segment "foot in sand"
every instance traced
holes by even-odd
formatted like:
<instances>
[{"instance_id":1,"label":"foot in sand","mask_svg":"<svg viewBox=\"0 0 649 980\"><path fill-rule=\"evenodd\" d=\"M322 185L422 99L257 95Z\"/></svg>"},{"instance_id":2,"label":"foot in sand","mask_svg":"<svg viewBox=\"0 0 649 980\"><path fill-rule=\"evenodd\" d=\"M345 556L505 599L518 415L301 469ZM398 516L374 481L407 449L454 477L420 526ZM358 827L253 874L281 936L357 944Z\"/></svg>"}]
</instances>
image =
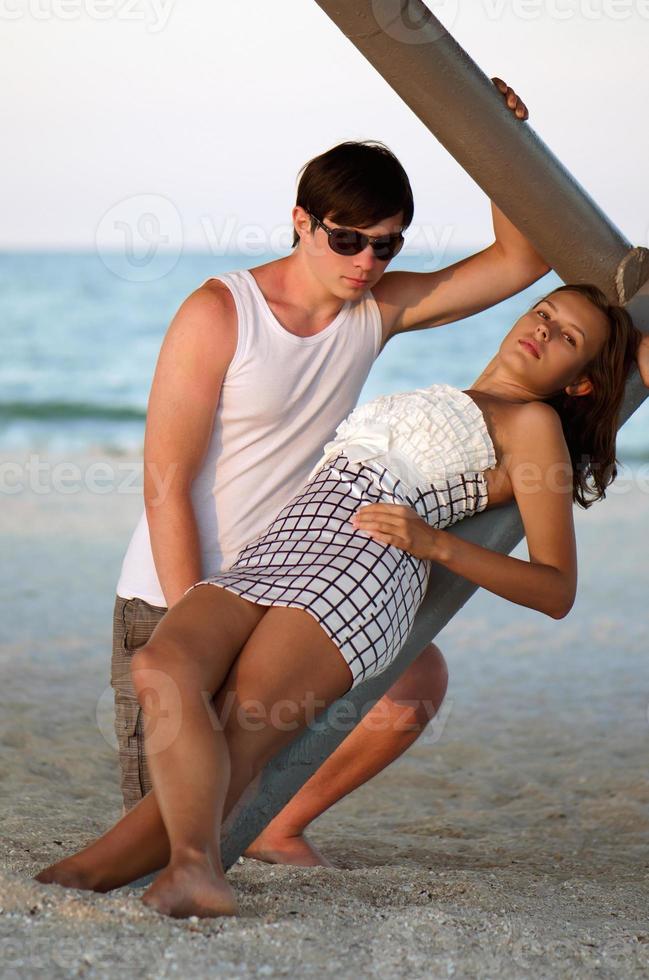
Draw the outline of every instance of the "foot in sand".
<instances>
[{"instance_id":1,"label":"foot in sand","mask_svg":"<svg viewBox=\"0 0 649 980\"><path fill-rule=\"evenodd\" d=\"M273 864L283 864L304 867L335 867L305 836L300 834L293 836L274 834L268 834L264 830L244 852L245 857L251 858Z\"/></svg>"},{"instance_id":2,"label":"foot in sand","mask_svg":"<svg viewBox=\"0 0 649 980\"><path fill-rule=\"evenodd\" d=\"M83 866L72 856L47 867L34 876L34 880L44 884L57 884L63 887L85 890L92 890L99 891L98 883L87 867Z\"/></svg>"},{"instance_id":3,"label":"foot in sand","mask_svg":"<svg viewBox=\"0 0 649 980\"><path fill-rule=\"evenodd\" d=\"M167 867L159 873L155 880L142 897L142 902L162 914L178 918L193 916L204 918L237 915L239 911L238 905L233 891L225 878L216 875L208 858L202 855L179 858L171 861Z\"/></svg>"}]
</instances>

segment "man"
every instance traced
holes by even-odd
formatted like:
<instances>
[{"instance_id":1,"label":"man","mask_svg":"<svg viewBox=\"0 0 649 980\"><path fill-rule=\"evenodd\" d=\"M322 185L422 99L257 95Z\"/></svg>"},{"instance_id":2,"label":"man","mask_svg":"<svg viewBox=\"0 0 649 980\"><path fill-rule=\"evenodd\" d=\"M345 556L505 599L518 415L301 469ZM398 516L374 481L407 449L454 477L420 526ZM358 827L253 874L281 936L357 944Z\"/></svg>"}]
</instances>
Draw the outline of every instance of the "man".
<instances>
[{"instance_id":1,"label":"man","mask_svg":"<svg viewBox=\"0 0 649 980\"><path fill-rule=\"evenodd\" d=\"M548 270L547 264L504 216L493 208L495 240L489 248L446 269L433 273L384 272L403 242L402 233L412 220L413 204L409 180L396 158L381 144L345 143L312 160L302 173L293 215L295 237L293 254L252 270L206 281L181 305L165 337L152 386L145 442L145 511L128 548L117 591L112 669L124 804L127 811L151 788L144 750L141 710L132 687L129 664L134 651L147 641L159 620L193 583L230 565L247 542L257 536L300 487L336 427L354 405L376 355L398 333L453 322L492 305L528 286ZM413 743L442 703L447 683L446 665L439 649L431 643L246 852L266 861L308 865L328 863L302 833L316 816L385 767ZM525 119L527 110L505 83L495 80L511 111Z\"/></svg>"}]
</instances>

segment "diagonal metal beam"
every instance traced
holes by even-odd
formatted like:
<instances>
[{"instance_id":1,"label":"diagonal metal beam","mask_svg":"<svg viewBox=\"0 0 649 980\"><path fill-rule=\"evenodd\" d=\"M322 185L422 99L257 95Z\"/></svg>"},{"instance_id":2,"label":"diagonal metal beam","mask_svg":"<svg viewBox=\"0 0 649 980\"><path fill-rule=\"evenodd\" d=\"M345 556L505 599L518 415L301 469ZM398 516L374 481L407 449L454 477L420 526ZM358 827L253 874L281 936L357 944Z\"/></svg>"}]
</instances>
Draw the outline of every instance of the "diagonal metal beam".
<instances>
[{"instance_id":1,"label":"diagonal metal beam","mask_svg":"<svg viewBox=\"0 0 649 980\"><path fill-rule=\"evenodd\" d=\"M529 127L513 119L490 82L420 0L316 0L324 10L483 189L527 235L565 281L593 281L610 296L626 303L639 328L649 333L649 288L646 250L633 248ZM240 811L223 843L224 864L228 867L343 740L353 726L387 690L426 644L441 630L476 590L470 582L434 567L427 595L405 646L389 669L340 699L265 768L253 800ZM522 528L515 504L459 523L451 532L502 553L509 553L522 537ZM647 395L636 372L628 383L622 421L626 420Z\"/></svg>"},{"instance_id":2,"label":"diagonal metal beam","mask_svg":"<svg viewBox=\"0 0 649 980\"><path fill-rule=\"evenodd\" d=\"M649 276L648 250L634 249L532 129L513 117L490 80L420 0L315 0L321 8L482 189L527 236L564 281L594 282L610 296L624 303Z\"/></svg>"}]
</instances>

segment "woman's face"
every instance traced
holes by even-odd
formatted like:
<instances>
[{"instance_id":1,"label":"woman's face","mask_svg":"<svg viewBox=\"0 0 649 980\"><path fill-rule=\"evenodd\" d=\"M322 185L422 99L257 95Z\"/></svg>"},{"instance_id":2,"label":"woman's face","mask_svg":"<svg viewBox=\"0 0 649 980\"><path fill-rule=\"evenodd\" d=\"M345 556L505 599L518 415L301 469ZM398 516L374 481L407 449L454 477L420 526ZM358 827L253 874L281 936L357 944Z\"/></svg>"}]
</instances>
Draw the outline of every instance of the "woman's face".
<instances>
[{"instance_id":1,"label":"woman's face","mask_svg":"<svg viewBox=\"0 0 649 980\"><path fill-rule=\"evenodd\" d=\"M578 292L564 291L551 294L518 320L502 342L499 353L504 365L529 392L544 398L567 388L571 394L586 394L590 388L583 385L573 391L569 389L587 378L587 366L601 350L608 336L609 326L606 316L585 297Z\"/></svg>"}]
</instances>

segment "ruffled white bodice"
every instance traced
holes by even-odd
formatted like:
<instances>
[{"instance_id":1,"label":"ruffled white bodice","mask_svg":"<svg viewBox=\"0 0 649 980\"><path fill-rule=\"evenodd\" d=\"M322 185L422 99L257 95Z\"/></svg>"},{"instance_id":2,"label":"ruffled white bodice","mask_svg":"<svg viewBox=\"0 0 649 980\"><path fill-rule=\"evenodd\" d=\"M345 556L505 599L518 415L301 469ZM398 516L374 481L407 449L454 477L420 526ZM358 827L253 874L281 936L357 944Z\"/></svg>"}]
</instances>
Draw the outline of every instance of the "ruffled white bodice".
<instances>
[{"instance_id":1,"label":"ruffled white bodice","mask_svg":"<svg viewBox=\"0 0 649 980\"><path fill-rule=\"evenodd\" d=\"M482 412L472 398L459 389L442 383L423 389L380 397L353 410L337 429L335 438L325 445L323 455L310 474L310 478L331 460L342 452L351 463L374 461L389 471L411 489L451 478L460 474L487 470L496 465L496 454Z\"/></svg>"}]
</instances>

